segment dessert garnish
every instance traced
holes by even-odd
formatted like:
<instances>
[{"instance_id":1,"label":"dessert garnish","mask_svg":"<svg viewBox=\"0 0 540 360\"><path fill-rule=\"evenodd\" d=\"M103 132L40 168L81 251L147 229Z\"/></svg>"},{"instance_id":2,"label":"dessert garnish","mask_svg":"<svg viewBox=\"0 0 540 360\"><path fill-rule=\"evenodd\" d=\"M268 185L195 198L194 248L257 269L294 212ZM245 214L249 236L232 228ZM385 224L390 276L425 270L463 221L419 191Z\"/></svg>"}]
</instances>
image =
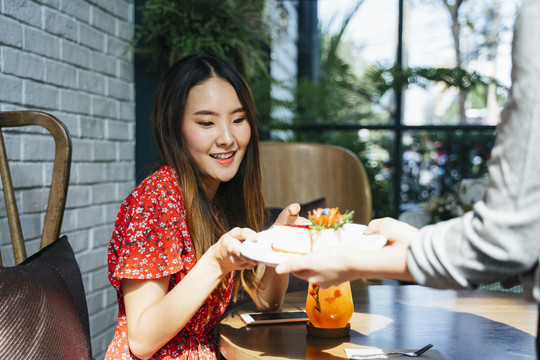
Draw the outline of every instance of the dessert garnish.
<instances>
[{"instance_id":1,"label":"dessert garnish","mask_svg":"<svg viewBox=\"0 0 540 360\"><path fill-rule=\"evenodd\" d=\"M318 208L313 210L308 213L308 217L312 224L309 228L315 230L332 229L336 230L342 227L344 224L352 222L352 218L354 214L354 211L347 211L343 214L339 213L339 207L333 208Z\"/></svg>"}]
</instances>

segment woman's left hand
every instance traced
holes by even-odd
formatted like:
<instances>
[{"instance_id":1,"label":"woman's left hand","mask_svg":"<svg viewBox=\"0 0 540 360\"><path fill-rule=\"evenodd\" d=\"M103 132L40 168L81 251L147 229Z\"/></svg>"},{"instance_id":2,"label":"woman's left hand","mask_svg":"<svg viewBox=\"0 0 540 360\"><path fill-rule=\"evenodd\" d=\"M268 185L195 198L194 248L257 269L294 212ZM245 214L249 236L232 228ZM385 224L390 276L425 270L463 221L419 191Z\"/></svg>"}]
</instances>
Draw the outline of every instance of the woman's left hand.
<instances>
[{"instance_id":1,"label":"woman's left hand","mask_svg":"<svg viewBox=\"0 0 540 360\"><path fill-rule=\"evenodd\" d=\"M289 205L280 213L272 227L282 225L297 225L308 224L310 223L308 219L298 216L301 208L298 203L293 203Z\"/></svg>"}]
</instances>

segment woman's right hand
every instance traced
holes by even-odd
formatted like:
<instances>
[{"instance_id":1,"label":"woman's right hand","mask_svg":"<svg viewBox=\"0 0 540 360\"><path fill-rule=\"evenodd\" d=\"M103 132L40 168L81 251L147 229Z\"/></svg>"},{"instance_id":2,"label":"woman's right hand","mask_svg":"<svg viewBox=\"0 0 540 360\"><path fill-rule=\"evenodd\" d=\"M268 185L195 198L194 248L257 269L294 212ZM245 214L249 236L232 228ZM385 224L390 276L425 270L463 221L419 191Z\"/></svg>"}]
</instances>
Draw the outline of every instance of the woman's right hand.
<instances>
[{"instance_id":1,"label":"woman's right hand","mask_svg":"<svg viewBox=\"0 0 540 360\"><path fill-rule=\"evenodd\" d=\"M203 257L208 255L219 267L223 275L236 270L250 269L256 266L257 263L241 255L240 250L241 243L244 241L251 241L248 239L254 239L257 233L249 228L239 228L237 227L224 234L215 244L210 247Z\"/></svg>"}]
</instances>

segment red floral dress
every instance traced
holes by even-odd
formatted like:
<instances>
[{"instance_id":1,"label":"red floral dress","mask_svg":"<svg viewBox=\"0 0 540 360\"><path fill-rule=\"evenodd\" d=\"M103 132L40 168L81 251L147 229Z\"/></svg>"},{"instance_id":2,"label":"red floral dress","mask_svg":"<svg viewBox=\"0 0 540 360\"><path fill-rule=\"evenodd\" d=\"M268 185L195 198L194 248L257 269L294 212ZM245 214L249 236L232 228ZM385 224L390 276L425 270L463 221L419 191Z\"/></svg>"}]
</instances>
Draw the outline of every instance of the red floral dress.
<instances>
[{"instance_id":1,"label":"red floral dress","mask_svg":"<svg viewBox=\"0 0 540 360\"><path fill-rule=\"evenodd\" d=\"M119 309L118 323L114 337L107 351L105 359L138 359L130 352L127 340L127 327L121 282L122 278L137 279L153 279L170 275L169 292L192 269L197 260L187 227L185 209L177 175L172 168L164 166L143 181L124 201L118 214L108 251L108 277L117 292ZM214 328L230 300L234 281L234 273L230 273L225 289L221 291L221 300L216 289L209 297L183 329L155 354L151 359L216 359L216 347L212 334Z\"/></svg>"}]
</instances>

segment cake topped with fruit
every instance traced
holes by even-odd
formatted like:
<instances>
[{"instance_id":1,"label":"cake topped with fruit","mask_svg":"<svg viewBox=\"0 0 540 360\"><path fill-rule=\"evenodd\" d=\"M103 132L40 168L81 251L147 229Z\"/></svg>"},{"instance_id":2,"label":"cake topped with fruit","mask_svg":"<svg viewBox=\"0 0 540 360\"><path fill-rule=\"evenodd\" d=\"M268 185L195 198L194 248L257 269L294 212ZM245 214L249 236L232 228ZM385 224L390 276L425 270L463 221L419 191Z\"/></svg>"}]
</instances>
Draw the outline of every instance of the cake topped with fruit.
<instances>
[{"instance_id":1,"label":"cake topped with fruit","mask_svg":"<svg viewBox=\"0 0 540 360\"><path fill-rule=\"evenodd\" d=\"M340 245L345 231L344 225L352 222L353 211L348 211L343 214L339 213L339 208L319 208L309 212L309 216L310 224L302 225L287 225L274 228L276 233L272 241L271 247L274 251L293 254L305 254L317 249Z\"/></svg>"},{"instance_id":2,"label":"cake topped with fruit","mask_svg":"<svg viewBox=\"0 0 540 360\"><path fill-rule=\"evenodd\" d=\"M380 234L364 234L367 225L352 223L353 211L348 211L341 214L337 208L320 208L312 210L308 216L309 221L302 225L286 225L276 226L258 233L256 241L242 241L241 254L253 260L273 266L298 256L303 255L315 250L338 246L348 247L360 250L371 250L383 247L388 240Z\"/></svg>"}]
</instances>

